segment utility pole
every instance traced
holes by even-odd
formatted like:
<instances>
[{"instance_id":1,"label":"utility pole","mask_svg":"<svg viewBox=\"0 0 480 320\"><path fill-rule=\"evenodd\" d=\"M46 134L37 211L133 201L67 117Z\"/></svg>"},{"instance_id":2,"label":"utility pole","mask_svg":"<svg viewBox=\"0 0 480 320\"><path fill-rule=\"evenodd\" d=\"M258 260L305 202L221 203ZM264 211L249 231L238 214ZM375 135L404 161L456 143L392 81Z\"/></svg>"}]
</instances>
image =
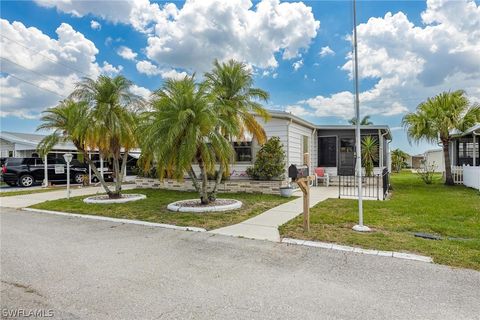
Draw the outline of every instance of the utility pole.
<instances>
[{"instance_id":1,"label":"utility pole","mask_svg":"<svg viewBox=\"0 0 480 320\"><path fill-rule=\"evenodd\" d=\"M362 173L361 145L360 114L359 88L358 71L358 63L357 32L356 9L356 0L353 0L353 34L354 56L354 71L355 93L355 106L356 128L356 168L355 173L357 177L358 181L358 201L359 219L359 223L353 227L353 230L361 232L368 232L372 230L363 224L363 214Z\"/></svg>"}]
</instances>

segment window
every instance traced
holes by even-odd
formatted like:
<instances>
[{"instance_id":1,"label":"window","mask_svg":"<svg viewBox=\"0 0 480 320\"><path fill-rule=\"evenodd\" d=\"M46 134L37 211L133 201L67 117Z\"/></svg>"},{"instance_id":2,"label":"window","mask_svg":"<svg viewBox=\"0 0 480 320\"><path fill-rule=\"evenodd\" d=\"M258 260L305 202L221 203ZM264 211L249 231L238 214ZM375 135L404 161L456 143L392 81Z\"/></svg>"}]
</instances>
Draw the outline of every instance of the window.
<instances>
[{"instance_id":1,"label":"window","mask_svg":"<svg viewBox=\"0 0 480 320\"><path fill-rule=\"evenodd\" d=\"M458 138L457 149L457 153L458 165L473 165L474 150L473 137ZM479 150L480 144L477 140L477 145L475 149L476 166L479 162Z\"/></svg>"},{"instance_id":2,"label":"window","mask_svg":"<svg viewBox=\"0 0 480 320\"><path fill-rule=\"evenodd\" d=\"M234 142L233 145L235 153L235 161L238 162L251 162L252 160L252 141L240 141L238 142Z\"/></svg>"},{"instance_id":3,"label":"window","mask_svg":"<svg viewBox=\"0 0 480 320\"><path fill-rule=\"evenodd\" d=\"M318 137L318 165L326 167L336 167L337 163L337 137Z\"/></svg>"}]
</instances>

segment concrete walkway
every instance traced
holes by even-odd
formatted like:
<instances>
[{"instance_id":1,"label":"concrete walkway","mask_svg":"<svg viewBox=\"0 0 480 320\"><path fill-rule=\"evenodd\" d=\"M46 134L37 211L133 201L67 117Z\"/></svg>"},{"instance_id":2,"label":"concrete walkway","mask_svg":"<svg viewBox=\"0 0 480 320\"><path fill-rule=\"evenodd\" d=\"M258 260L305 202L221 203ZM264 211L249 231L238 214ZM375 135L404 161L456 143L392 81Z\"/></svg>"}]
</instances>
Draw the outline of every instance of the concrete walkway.
<instances>
[{"instance_id":1,"label":"concrete walkway","mask_svg":"<svg viewBox=\"0 0 480 320\"><path fill-rule=\"evenodd\" d=\"M280 242L280 234L277 228L303 212L303 204L302 193L299 191L293 194L301 197L294 200L268 210L263 213L238 224L217 229L210 231L212 233L230 236L243 237L252 239L265 240ZM310 207L314 206L320 202L330 198L338 198L338 187L315 187L311 188Z\"/></svg>"},{"instance_id":2,"label":"concrete walkway","mask_svg":"<svg viewBox=\"0 0 480 320\"><path fill-rule=\"evenodd\" d=\"M65 188L60 190L53 190L50 192L34 193L15 196L10 196L0 197L0 207L17 208L22 208L34 205L43 202L51 200L56 200L60 199L67 198L67 192ZM96 187L76 187L71 189L71 197L80 196L92 195L100 193L105 193L105 190L100 186ZM122 190L127 190L135 188L135 184L127 184L122 186ZM27 188L22 190L28 190Z\"/></svg>"}]
</instances>

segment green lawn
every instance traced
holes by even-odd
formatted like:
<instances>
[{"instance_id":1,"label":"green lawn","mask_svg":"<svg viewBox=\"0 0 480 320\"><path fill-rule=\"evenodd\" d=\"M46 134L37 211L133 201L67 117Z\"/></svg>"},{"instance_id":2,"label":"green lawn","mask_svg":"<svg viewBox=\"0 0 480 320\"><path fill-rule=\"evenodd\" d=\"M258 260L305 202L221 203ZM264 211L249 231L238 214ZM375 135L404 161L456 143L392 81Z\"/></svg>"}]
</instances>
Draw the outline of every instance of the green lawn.
<instances>
[{"instance_id":1,"label":"green lawn","mask_svg":"<svg viewBox=\"0 0 480 320\"><path fill-rule=\"evenodd\" d=\"M126 193L139 193L147 195L147 199L129 203L104 205L94 204L86 204L81 200L86 197L76 197L69 200L65 199L49 201L37 205L31 206L34 208L75 213L97 215L119 218L142 220L151 222L171 224L182 226L190 226L201 227L209 230L238 223L283 203L293 200L293 198L283 198L279 196L269 195L240 193L232 194L221 194L220 198L232 198L242 201L244 205L241 209L229 212L205 213L194 213L172 212L167 210L166 207L169 203L179 200L197 198L198 194L190 192L183 192L167 190L141 189L127 190Z\"/></svg>"},{"instance_id":2,"label":"green lawn","mask_svg":"<svg viewBox=\"0 0 480 320\"><path fill-rule=\"evenodd\" d=\"M358 220L358 208L356 200L330 199L315 206L311 211L311 232L303 233L301 216L280 227L282 237L298 238L331 242L382 250L390 250L412 252L432 257L436 263L469 268L480 270L480 195L478 191L460 186L448 187L443 185L439 178L431 185L426 185L417 176L410 173L404 172L392 175L393 194L390 201L364 201L364 223L376 231L368 234L356 233L350 229ZM414 231L438 235L448 239L437 241L418 238L413 236Z\"/></svg>"},{"instance_id":3,"label":"green lawn","mask_svg":"<svg viewBox=\"0 0 480 320\"><path fill-rule=\"evenodd\" d=\"M6 191L0 192L0 197L5 197L23 195L48 192L61 190L66 188L58 187L50 187L46 189L30 189L26 188L22 190L14 191Z\"/></svg>"}]
</instances>

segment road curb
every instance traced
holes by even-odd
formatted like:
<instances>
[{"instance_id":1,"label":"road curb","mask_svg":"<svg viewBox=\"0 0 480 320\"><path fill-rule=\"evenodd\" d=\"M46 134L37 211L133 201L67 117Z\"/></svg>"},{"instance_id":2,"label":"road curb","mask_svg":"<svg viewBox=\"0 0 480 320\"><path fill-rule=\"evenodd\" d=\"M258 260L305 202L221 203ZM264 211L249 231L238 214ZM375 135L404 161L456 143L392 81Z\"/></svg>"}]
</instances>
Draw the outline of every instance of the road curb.
<instances>
[{"instance_id":1,"label":"road curb","mask_svg":"<svg viewBox=\"0 0 480 320\"><path fill-rule=\"evenodd\" d=\"M281 243L291 244L312 247L341 251L357 253L380 256L391 257L401 259L419 261L429 263L433 263L433 259L431 257L418 255L409 253L398 252L390 251L385 251L370 249L366 249L355 247L340 245L332 243L312 241L298 239L286 238L282 238Z\"/></svg>"},{"instance_id":2,"label":"road curb","mask_svg":"<svg viewBox=\"0 0 480 320\"><path fill-rule=\"evenodd\" d=\"M207 230L203 228L195 227L185 227L167 224L163 224L136 220L113 218L101 216L70 213L55 211L39 209L29 208L22 208L21 210L25 211L51 214L64 216L71 217L76 217L94 220L106 221L120 223L139 225L164 228L184 231L201 232L206 232Z\"/></svg>"}]
</instances>

